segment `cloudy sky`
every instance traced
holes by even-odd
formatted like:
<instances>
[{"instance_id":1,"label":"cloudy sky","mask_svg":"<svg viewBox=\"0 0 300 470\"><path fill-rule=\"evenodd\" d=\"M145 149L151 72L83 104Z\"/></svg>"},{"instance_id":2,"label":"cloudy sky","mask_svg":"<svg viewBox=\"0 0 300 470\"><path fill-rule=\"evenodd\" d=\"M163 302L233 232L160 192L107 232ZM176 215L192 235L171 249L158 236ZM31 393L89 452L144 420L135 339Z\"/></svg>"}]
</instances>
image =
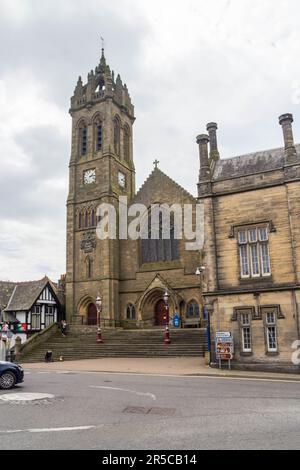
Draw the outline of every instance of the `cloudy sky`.
<instances>
[{"instance_id":1,"label":"cloudy sky","mask_svg":"<svg viewBox=\"0 0 300 470\"><path fill-rule=\"evenodd\" d=\"M104 36L107 61L127 84L136 108L135 140L134 145L138 187L153 168L152 161L158 157L161 169L195 195L198 170L198 153L194 138L205 130L206 122L215 121L219 122L219 144L223 158L282 145L282 137L277 116L290 111L295 115L295 139L300 142L300 0L175 0L0 0L0 140L1 144L0 165L0 279L21 281L40 278L46 273L55 281L65 270L65 204L67 195L70 134L69 100L79 75L86 79L87 72L98 64L101 50L100 36Z\"/></svg>"}]
</instances>

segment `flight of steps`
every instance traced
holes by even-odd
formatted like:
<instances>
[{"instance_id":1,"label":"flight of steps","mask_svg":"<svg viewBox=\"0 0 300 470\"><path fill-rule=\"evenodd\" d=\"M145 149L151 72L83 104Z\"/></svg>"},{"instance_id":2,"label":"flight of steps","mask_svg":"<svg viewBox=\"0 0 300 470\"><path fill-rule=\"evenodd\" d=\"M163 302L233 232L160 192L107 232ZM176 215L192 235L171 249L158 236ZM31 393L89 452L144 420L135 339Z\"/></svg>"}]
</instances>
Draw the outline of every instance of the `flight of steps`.
<instances>
[{"instance_id":1,"label":"flight of steps","mask_svg":"<svg viewBox=\"0 0 300 470\"><path fill-rule=\"evenodd\" d=\"M203 357L205 353L206 345L205 329L195 329L171 330L171 345L165 345L163 341L163 330L159 329L153 330L104 330L102 333L103 343L99 345L96 341L96 329L90 328L86 330L83 328L71 326L70 331L66 337L62 337L61 333L57 333L22 358L20 362L24 363L44 361L46 351L51 350L53 354L54 361L58 361L60 356L63 356L65 361L74 360L100 358L127 357L143 358L152 357Z\"/></svg>"}]
</instances>

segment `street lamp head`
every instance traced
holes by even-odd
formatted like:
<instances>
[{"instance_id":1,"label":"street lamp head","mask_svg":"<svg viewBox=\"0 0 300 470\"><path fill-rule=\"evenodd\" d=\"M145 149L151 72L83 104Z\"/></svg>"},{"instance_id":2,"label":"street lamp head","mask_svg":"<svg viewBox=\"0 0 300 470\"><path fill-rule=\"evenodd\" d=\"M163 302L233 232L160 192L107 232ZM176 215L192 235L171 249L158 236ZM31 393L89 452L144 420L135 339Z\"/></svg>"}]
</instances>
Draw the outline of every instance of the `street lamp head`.
<instances>
[{"instance_id":1,"label":"street lamp head","mask_svg":"<svg viewBox=\"0 0 300 470\"><path fill-rule=\"evenodd\" d=\"M99 309L102 305L102 299L100 295L99 293L96 299L96 305Z\"/></svg>"},{"instance_id":2,"label":"street lamp head","mask_svg":"<svg viewBox=\"0 0 300 470\"><path fill-rule=\"evenodd\" d=\"M165 303L168 304L170 296L171 295L167 292L169 291L166 291L163 298Z\"/></svg>"},{"instance_id":3,"label":"street lamp head","mask_svg":"<svg viewBox=\"0 0 300 470\"><path fill-rule=\"evenodd\" d=\"M205 266L200 266L202 267L198 267L195 274L197 275L195 276L199 276L205 272L206 268Z\"/></svg>"}]
</instances>

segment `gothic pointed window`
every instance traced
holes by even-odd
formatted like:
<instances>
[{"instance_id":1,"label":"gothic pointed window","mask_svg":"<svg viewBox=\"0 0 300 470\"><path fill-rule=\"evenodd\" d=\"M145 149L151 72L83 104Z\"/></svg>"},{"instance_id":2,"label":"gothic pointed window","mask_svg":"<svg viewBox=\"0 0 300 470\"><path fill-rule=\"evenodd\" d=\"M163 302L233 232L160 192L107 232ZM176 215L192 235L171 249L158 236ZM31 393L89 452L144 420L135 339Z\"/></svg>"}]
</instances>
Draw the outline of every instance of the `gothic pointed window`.
<instances>
[{"instance_id":1,"label":"gothic pointed window","mask_svg":"<svg viewBox=\"0 0 300 470\"><path fill-rule=\"evenodd\" d=\"M136 318L136 313L135 306L132 304L128 304L127 307L126 312L126 316L127 320L135 320Z\"/></svg>"},{"instance_id":2,"label":"gothic pointed window","mask_svg":"<svg viewBox=\"0 0 300 470\"><path fill-rule=\"evenodd\" d=\"M126 125L124 129L124 159L128 164L130 161L130 132L128 126Z\"/></svg>"},{"instance_id":3,"label":"gothic pointed window","mask_svg":"<svg viewBox=\"0 0 300 470\"><path fill-rule=\"evenodd\" d=\"M120 134L121 130L120 119L117 117L115 117L114 122L114 131L113 135L114 139L114 151L119 157L120 153Z\"/></svg>"},{"instance_id":4,"label":"gothic pointed window","mask_svg":"<svg viewBox=\"0 0 300 470\"><path fill-rule=\"evenodd\" d=\"M103 136L103 132L102 123L99 119L95 122L94 129L95 147L95 151L97 152L102 150Z\"/></svg>"},{"instance_id":5,"label":"gothic pointed window","mask_svg":"<svg viewBox=\"0 0 300 470\"><path fill-rule=\"evenodd\" d=\"M93 259L91 257L87 257L86 262L87 278L89 279L93 277Z\"/></svg>"},{"instance_id":6,"label":"gothic pointed window","mask_svg":"<svg viewBox=\"0 0 300 470\"><path fill-rule=\"evenodd\" d=\"M165 227L163 226L168 222L164 218L162 213L159 214L159 223L157 228L151 222L151 213L148 214L148 226L149 230L147 239L143 239L141 243L142 247L142 264L148 263L167 262L175 261L179 259L179 241L175 238L174 221L174 217L172 213L170 219L169 235L167 237L164 232Z\"/></svg>"},{"instance_id":7,"label":"gothic pointed window","mask_svg":"<svg viewBox=\"0 0 300 470\"><path fill-rule=\"evenodd\" d=\"M85 213L85 223L84 221L85 228L89 227L89 214L87 210Z\"/></svg>"},{"instance_id":8,"label":"gothic pointed window","mask_svg":"<svg viewBox=\"0 0 300 470\"><path fill-rule=\"evenodd\" d=\"M81 211L78 216L78 225L79 229L83 228L83 215Z\"/></svg>"},{"instance_id":9,"label":"gothic pointed window","mask_svg":"<svg viewBox=\"0 0 300 470\"><path fill-rule=\"evenodd\" d=\"M91 213L91 225L92 227L96 226L96 221L95 210L93 209Z\"/></svg>"},{"instance_id":10,"label":"gothic pointed window","mask_svg":"<svg viewBox=\"0 0 300 470\"><path fill-rule=\"evenodd\" d=\"M194 300L193 300L187 304L187 318L198 318L200 317L200 313L199 304Z\"/></svg>"},{"instance_id":11,"label":"gothic pointed window","mask_svg":"<svg viewBox=\"0 0 300 470\"><path fill-rule=\"evenodd\" d=\"M85 156L87 153L87 127L85 123L83 122L82 122L79 128L79 156Z\"/></svg>"}]
</instances>

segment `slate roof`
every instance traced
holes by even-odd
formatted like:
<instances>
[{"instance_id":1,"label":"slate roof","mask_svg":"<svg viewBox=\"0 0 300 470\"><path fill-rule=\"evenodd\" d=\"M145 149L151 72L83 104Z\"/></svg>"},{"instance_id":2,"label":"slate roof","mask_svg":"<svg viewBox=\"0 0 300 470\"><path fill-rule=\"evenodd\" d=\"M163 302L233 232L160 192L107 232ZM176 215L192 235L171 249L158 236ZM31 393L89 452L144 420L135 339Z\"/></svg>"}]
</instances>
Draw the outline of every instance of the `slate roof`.
<instances>
[{"instance_id":1,"label":"slate roof","mask_svg":"<svg viewBox=\"0 0 300 470\"><path fill-rule=\"evenodd\" d=\"M13 292L16 285L16 283L12 282L0 281L0 310L4 309L7 305Z\"/></svg>"},{"instance_id":2,"label":"slate roof","mask_svg":"<svg viewBox=\"0 0 300 470\"><path fill-rule=\"evenodd\" d=\"M267 150L235 157L233 158L219 160L216 164L213 177L213 181L229 179L236 177L239 177L251 174L261 173L266 171L279 169L283 168L284 164L285 153L284 148L279 148L277 149ZM297 154L300 154L300 144L296 146Z\"/></svg>"},{"instance_id":3,"label":"slate roof","mask_svg":"<svg viewBox=\"0 0 300 470\"><path fill-rule=\"evenodd\" d=\"M24 282L20 283L16 283L9 302L4 312L24 311L28 311L36 301L41 293L48 283L49 283L57 296L57 293L55 288L55 284L50 281L48 277L44 277L43 279L36 281Z\"/></svg>"}]
</instances>

